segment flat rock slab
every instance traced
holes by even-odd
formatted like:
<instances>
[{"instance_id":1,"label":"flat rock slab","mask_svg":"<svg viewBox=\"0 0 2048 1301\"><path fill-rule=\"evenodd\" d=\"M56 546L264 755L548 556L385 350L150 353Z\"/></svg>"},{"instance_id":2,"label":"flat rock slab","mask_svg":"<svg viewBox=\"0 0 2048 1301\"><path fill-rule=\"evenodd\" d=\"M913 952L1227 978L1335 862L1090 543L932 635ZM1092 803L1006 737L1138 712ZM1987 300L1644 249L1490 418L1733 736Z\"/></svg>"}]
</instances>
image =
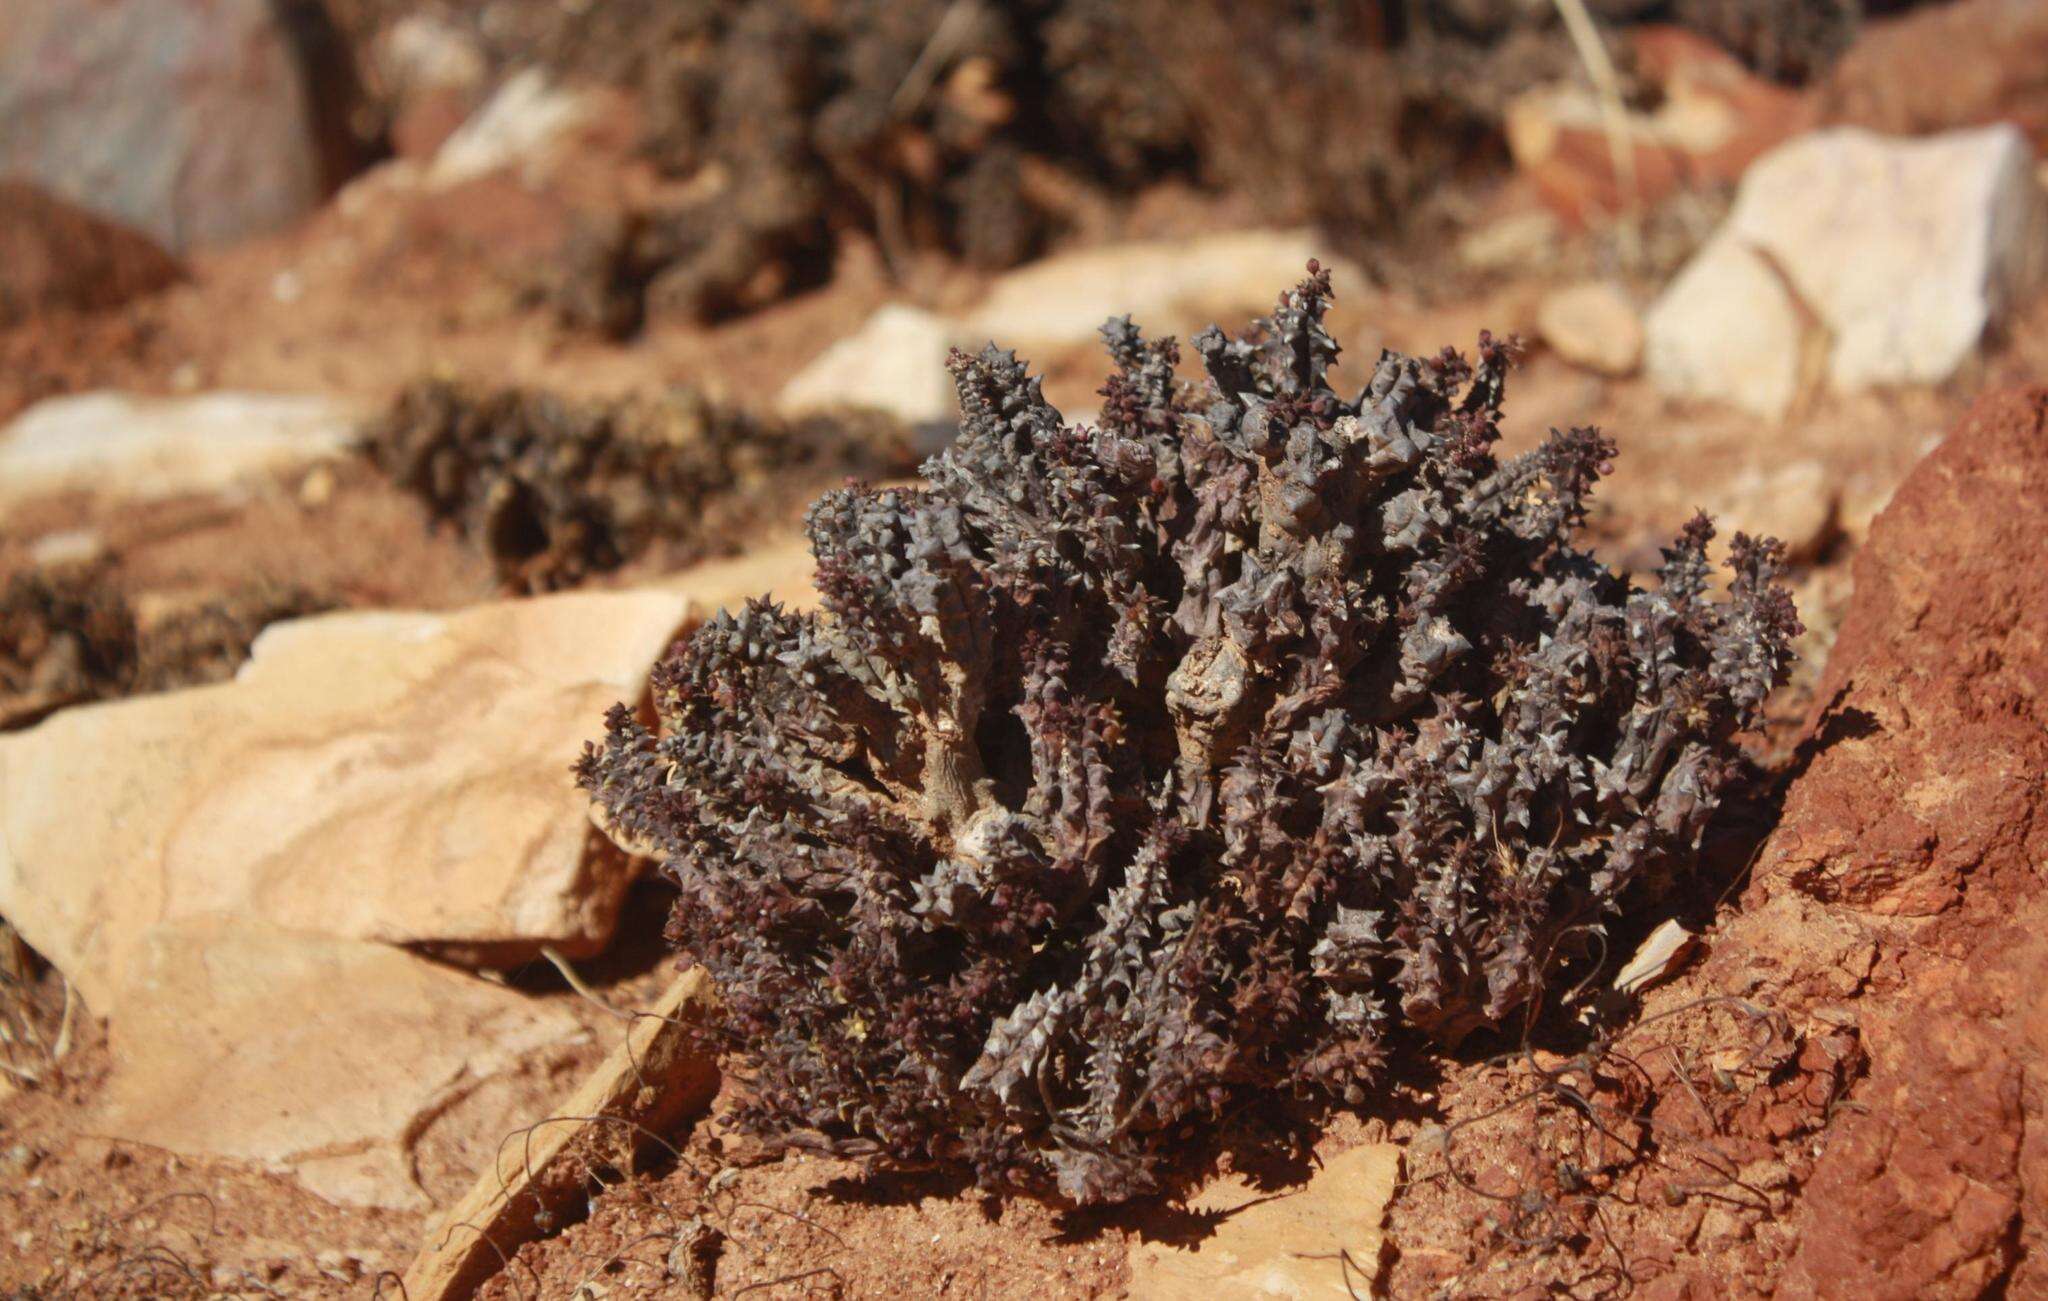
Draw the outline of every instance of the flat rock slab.
<instances>
[{"instance_id":1,"label":"flat rock slab","mask_svg":"<svg viewBox=\"0 0 2048 1301\"><path fill-rule=\"evenodd\" d=\"M815 563L808 540L798 535L773 538L737 557L706 561L693 566L664 583L694 598L705 615L719 609L738 611L750 599L767 599L799 613L818 608L820 598L814 583Z\"/></svg>"},{"instance_id":2,"label":"flat rock slab","mask_svg":"<svg viewBox=\"0 0 2048 1301\"><path fill-rule=\"evenodd\" d=\"M1303 280L1308 259L1317 258L1332 271L1340 297L1349 298L1366 283L1359 270L1329 255L1328 241L1309 231L1252 230L1183 240L1119 244L1048 258L999 277L982 303L963 318L961 331L975 349L991 341L1010 349L1091 341L1108 318L1127 314L1151 337L1250 312L1269 312L1279 292Z\"/></svg>"},{"instance_id":3,"label":"flat rock slab","mask_svg":"<svg viewBox=\"0 0 2048 1301\"><path fill-rule=\"evenodd\" d=\"M900 303L882 306L854 333L833 343L786 384L777 397L778 408L791 417L849 407L883 411L917 428L943 426L948 439L958 420L958 401L946 365L949 349L970 342L961 326L933 313ZM936 451L940 447L930 444L919 450Z\"/></svg>"},{"instance_id":4,"label":"flat rock slab","mask_svg":"<svg viewBox=\"0 0 2048 1301\"><path fill-rule=\"evenodd\" d=\"M1301 1188L1262 1192L1237 1175L1217 1181L1190 1201L1190 1210L1223 1216L1214 1234L1186 1247L1141 1241L1132 1248L1130 1294L1134 1301L1176 1301L1197 1296L1205 1301L1309 1301L1314 1298L1352 1298L1374 1295L1384 1248L1383 1223L1402 1171L1403 1149L1395 1144L1367 1144L1334 1157Z\"/></svg>"},{"instance_id":5,"label":"flat rock slab","mask_svg":"<svg viewBox=\"0 0 2048 1301\"><path fill-rule=\"evenodd\" d=\"M640 700L649 670L690 616L692 601L680 590L564 595L475 607L451 614L349 612L272 625L232 683L63 711L30 730L0 739L0 913L74 982L95 1012L121 1019L125 976L154 927L190 918L221 917L342 938L445 946L457 956L516 962L551 944L575 955L606 943L634 868L596 833L569 769L613 702Z\"/></svg>"},{"instance_id":6,"label":"flat rock slab","mask_svg":"<svg viewBox=\"0 0 2048 1301\"><path fill-rule=\"evenodd\" d=\"M563 1005L539 1000L383 944L272 930L218 917L155 928L137 946L123 985L149 1012L117 1019L111 1036L115 1066L97 1125L107 1135L195 1156L252 1161L289 1174L317 1194L344 1204L422 1208L429 1200L414 1176L414 1145L425 1125L515 1069L534 1052L581 1036L582 1025ZM466 1146L479 1166L520 1114L501 1101L496 1111L475 1115Z\"/></svg>"},{"instance_id":7,"label":"flat rock slab","mask_svg":"<svg viewBox=\"0 0 2048 1301\"><path fill-rule=\"evenodd\" d=\"M355 442L357 415L347 406L319 396L217 392L182 398L153 398L103 391L50 399L34 405L0 429L0 520L12 505L38 497L70 493L130 501L226 492L250 477L290 472L344 454Z\"/></svg>"}]
</instances>

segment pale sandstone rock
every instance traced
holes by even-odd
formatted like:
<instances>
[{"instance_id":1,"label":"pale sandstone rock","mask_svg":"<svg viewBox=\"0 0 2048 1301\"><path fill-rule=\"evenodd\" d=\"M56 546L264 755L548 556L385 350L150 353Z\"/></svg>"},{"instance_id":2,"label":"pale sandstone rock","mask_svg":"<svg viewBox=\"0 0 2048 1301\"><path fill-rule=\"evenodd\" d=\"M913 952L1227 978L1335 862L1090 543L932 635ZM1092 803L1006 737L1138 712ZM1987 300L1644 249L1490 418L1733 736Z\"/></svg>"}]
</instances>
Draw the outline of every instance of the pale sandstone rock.
<instances>
[{"instance_id":1,"label":"pale sandstone rock","mask_svg":"<svg viewBox=\"0 0 2048 1301\"><path fill-rule=\"evenodd\" d=\"M721 609L737 611L751 598L764 597L798 612L814 609L820 600L813 581L815 563L806 538L793 534L769 540L737 557L705 561L681 572L667 584L691 597L705 616Z\"/></svg>"},{"instance_id":2,"label":"pale sandstone rock","mask_svg":"<svg viewBox=\"0 0 2048 1301\"><path fill-rule=\"evenodd\" d=\"M1743 242L1723 234L1711 241L1667 288L1646 319L1645 370L1661 390L1677 397L1723 401L1770 420L1782 417L1799 395L1805 370L1805 324L1795 299L1775 269Z\"/></svg>"},{"instance_id":3,"label":"pale sandstone rock","mask_svg":"<svg viewBox=\"0 0 2048 1301\"><path fill-rule=\"evenodd\" d=\"M552 85L540 70L529 68L512 76L458 129L438 148L427 169L425 179L430 186L453 186L503 169L542 161L542 156L574 129L588 121L595 110L590 98L580 93Z\"/></svg>"},{"instance_id":4,"label":"pale sandstone rock","mask_svg":"<svg viewBox=\"0 0 2048 1301\"><path fill-rule=\"evenodd\" d=\"M943 426L949 435L958 418L957 397L945 364L949 349L965 341L961 328L932 312L894 303L877 310L855 333L835 342L787 383L777 399L783 413L796 416L837 408L854 407L884 411L913 426Z\"/></svg>"},{"instance_id":5,"label":"pale sandstone rock","mask_svg":"<svg viewBox=\"0 0 2048 1301\"><path fill-rule=\"evenodd\" d=\"M0 739L0 911L80 988L95 1013L119 1016L122 974L153 928L182 918L224 916L340 937L438 945L491 961L521 960L546 943L580 954L606 943L633 867L601 843L568 768L613 702L639 699L649 670L689 615L691 601L680 591L570 594L481 606L451 614L343 613L272 625L232 683L63 711L30 730Z\"/></svg>"},{"instance_id":6,"label":"pale sandstone rock","mask_svg":"<svg viewBox=\"0 0 2048 1301\"><path fill-rule=\"evenodd\" d=\"M1640 366L1644 344L1644 326L1628 296L1618 287L1605 281L1587 280L1563 286L1546 294L1537 308L1537 328L1544 341L1567 362L1604 375L1619 377L1631 374Z\"/></svg>"},{"instance_id":7,"label":"pale sandstone rock","mask_svg":"<svg viewBox=\"0 0 2048 1301\"><path fill-rule=\"evenodd\" d=\"M1836 389L1852 390L1876 384L1940 382L1974 352L1987 326L2039 280L2048 230L2030 148L2016 127L2001 125L1918 139L1889 138L1858 128L1837 128L1800 137L1758 160L1746 174L1727 227L1734 235L1775 260L1800 296L1833 337L1827 374Z\"/></svg>"},{"instance_id":8,"label":"pale sandstone rock","mask_svg":"<svg viewBox=\"0 0 2048 1301\"><path fill-rule=\"evenodd\" d=\"M1752 467L1731 480L1707 509L1713 515L1724 538L1739 530L1760 537L1775 537L1786 543L1788 558L1798 563L1814 559L1838 529L1839 486L1821 462L1806 458L1765 469Z\"/></svg>"},{"instance_id":9,"label":"pale sandstone rock","mask_svg":"<svg viewBox=\"0 0 2048 1301\"><path fill-rule=\"evenodd\" d=\"M1308 259L1317 258L1332 271L1340 300L1362 292L1365 277L1353 266L1328 255L1328 242L1309 231L1253 230L1182 240L1113 245L1044 259L1000 277L980 306L965 317L965 332L977 347L991 340L1017 349L1089 341L1109 317L1128 314L1150 335L1179 332L1270 310L1279 291L1302 280Z\"/></svg>"},{"instance_id":10,"label":"pale sandstone rock","mask_svg":"<svg viewBox=\"0 0 2048 1301\"><path fill-rule=\"evenodd\" d=\"M1214 1234L1186 1247L1139 1240L1131 1250L1130 1296L1136 1301L1200 1297L1207 1301L1309 1301L1314 1298L1341 1299L1375 1294L1384 1250L1383 1221L1402 1171L1403 1150L1395 1144L1366 1144L1331 1159L1302 1188L1277 1192L1257 1190L1237 1175L1222 1179L1191 1199L1190 1210L1224 1214Z\"/></svg>"},{"instance_id":11,"label":"pale sandstone rock","mask_svg":"<svg viewBox=\"0 0 2048 1301\"><path fill-rule=\"evenodd\" d=\"M318 1195L345 1204L422 1208L429 1200L413 1174L412 1150L424 1128L466 1097L547 1047L568 1045L586 1032L563 1004L530 997L383 944L266 929L239 919L210 917L157 927L138 943L122 980L127 998L146 1011L117 1018L111 1030L114 1069L96 1125L104 1134L189 1155L250 1161L289 1173ZM465 1117L471 1131L454 1140L476 1166L486 1163L502 1135L522 1122L518 1113Z\"/></svg>"},{"instance_id":12,"label":"pale sandstone rock","mask_svg":"<svg viewBox=\"0 0 2048 1301\"><path fill-rule=\"evenodd\" d=\"M182 398L157 398L102 391L48 399L29 408L0 430L0 520L12 504L50 494L80 492L111 499L148 500L180 495L223 492L256 475L287 473L342 454L354 443L357 414L345 405L319 396L216 392Z\"/></svg>"},{"instance_id":13,"label":"pale sandstone rock","mask_svg":"<svg viewBox=\"0 0 2048 1301\"><path fill-rule=\"evenodd\" d=\"M1649 316L1648 370L1659 386L1676 396L1725 400L1768 418L1783 416L1811 373L1843 392L1881 384L1934 383L1947 379L1977 350L1986 330L2040 282L2048 254L2048 216L2025 138L2011 126L1995 126L1921 139L1892 139L1856 128L1838 128L1802 136L1761 157L1745 176L1730 220L1666 291Z\"/></svg>"}]
</instances>

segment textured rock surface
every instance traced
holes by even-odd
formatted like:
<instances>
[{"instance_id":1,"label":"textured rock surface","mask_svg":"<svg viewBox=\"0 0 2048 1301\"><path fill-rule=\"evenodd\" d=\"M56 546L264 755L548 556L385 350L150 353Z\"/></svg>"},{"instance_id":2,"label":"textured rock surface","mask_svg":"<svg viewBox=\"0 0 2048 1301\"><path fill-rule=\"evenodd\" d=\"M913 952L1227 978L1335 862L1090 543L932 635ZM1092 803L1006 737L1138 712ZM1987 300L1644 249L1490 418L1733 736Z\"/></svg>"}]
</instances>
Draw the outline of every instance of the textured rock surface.
<instances>
[{"instance_id":1,"label":"textured rock surface","mask_svg":"<svg viewBox=\"0 0 2048 1301\"><path fill-rule=\"evenodd\" d=\"M422 1207L430 1200L415 1178L413 1150L425 1128L486 1088L518 1095L532 1091L511 1078L522 1060L581 1034L581 1024L559 1003L545 1003L384 944L257 928L240 919L214 917L159 927L138 945L123 978L124 995L137 1010L116 1019L112 1038L115 1066L100 1123L106 1134L187 1154L246 1160L289 1171L311 1190L338 1203ZM451 1137L472 1167L484 1164L499 1140L529 1108L495 1099L476 1116L450 1117L468 1132Z\"/></svg>"},{"instance_id":2,"label":"textured rock surface","mask_svg":"<svg viewBox=\"0 0 2048 1301\"><path fill-rule=\"evenodd\" d=\"M963 328L976 345L998 339L1008 348L1093 341L1106 318L1127 314L1160 334L1271 307L1274 285L1290 283L1324 242L1312 232L1256 230L1205 236L1190 240L1116 245L1048 258L998 278L981 305L966 315ZM1339 295L1349 295L1363 282L1361 274L1338 263L1332 270Z\"/></svg>"},{"instance_id":3,"label":"textured rock surface","mask_svg":"<svg viewBox=\"0 0 2048 1301\"><path fill-rule=\"evenodd\" d=\"M233 683L68 711L0 742L0 911L76 984L96 1013L120 1015L123 973L154 927L182 918L225 916L340 937L449 945L490 957L530 955L544 942L586 952L608 939L630 869L598 840L567 768L607 705L640 696L647 671L685 619L690 603L680 592L564 596L476 607L456 614L345 613L272 626Z\"/></svg>"},{"instance_id":4,"label":"textured rock surface","mask_svg":"<svg viewBox=\"0 0 2048 1301\"><path fill-rule=\"evenodd\" d=\"M1793 789L1760 871L1798 881L1811 893L1877 913L1924 916L1954 905L1974 875L1996 865L2035 871L2048 859L2048 822L2041 821L2041 776L2048 769L2048 610L2041 579L2044 538L2048 538L2048 390L2030 390L1986 397L1911 476L1876 520L1855 565L1856 594L1817 696L1830 710L1819 726L1824 745Z\"/></svg>"},{"instance_id":5,"label":"textured rock surface","mask_svg":"<svg viewBox=\"0 0 2048 1301\"><path fill-rule=\"evenodd\" d=\"M1830 1136L1796 1222L1798 1248L1781 1296L1864 1296L1889 1301L1928 1297L2035 1296L2047 1280L2036 1260L2048 1218L2048 1157L2039 1134L2048 1114L2042 1071L2048 1067L2048 1017L2040 994L2048 976L2048 903L2037 892L2004 923L1990 916L1971 938L1967 960L1933 963L1903 996L1864 1024L1873 1057L1873 1076Z\"/></svg>"},{"instance_id":6,"label":"textured rock surface","mask_svg":"<svg viewBox=\"0 0 2048 1301\"><path fill-rule=\"evenodd\" d=\"M1385 1237L1380 1229L1402 1171L1402 1149L1392 1144L1366 1144L1331 1159L1300 1189L1259 1188L1238 1175L1224 1178L1189 1199L1191 1211L1224 1217L1212 1235L1186 1246L1139 1241L1131 1252L1130 1296L1140 1301L1161 1301L1198 1296L1214 1301L1304 1300L1375 1295Z\"/></svg>"},{"instance_id":7,"label":"textured rock surface","mask_svg":"<svg viewBox=\"0 0 2048 1301\"><path fill-rule=\"evenodd\" d=\"M109 391L46 399L0 428L0 518L10 505L40 495L74 492L137 500L225 491L247 477L294 470L341 454L355 441L355 418L347 408L323 397L220 392L185 398L148 398Z\"/></svg>"},{"instance_id":8,"label":"textured rock surface","mask_svg":"<svg viewBox=\"0 0 2048 1301\"><path fill-rule=\"evenodd\" d=\"M319 203L359 161L346 119L355 94L347 60L318 3L262 0L11 0L0 13L0 175L30 179L92 210L142 229L174 252L276 229Z\"/></svg>"},{"instance_id":9,"label":"textured rock surface","mask_svg":"<svg viewBox=\"0 0 2048 1301\"><path fill-rule=\"evenodd\" d=\"M1790 789L1781 825L1761 857L1754 894L1797 900L1831 926L1889 942L1892 989L1861 1014L1872 1074L1831 1128L1792 1227L1797 1248L1780 1295L1892 1298L2038 1294L2048 1281L2039 1264L2048 1220L2048 1155L2038 1138L2048 1121L2048 1027L2040 992L2048 982L2048 882L2048 609L2041 582L2048 545L2048 390L2030 389L1987 396L1900 489L1857 558L1855 598L1821 690L1810 764ZM1812 999L1840 998L1859 982L1809 991ZM1814 928L1776 924L1779 935Z\"/></svg>"}]
</instances>

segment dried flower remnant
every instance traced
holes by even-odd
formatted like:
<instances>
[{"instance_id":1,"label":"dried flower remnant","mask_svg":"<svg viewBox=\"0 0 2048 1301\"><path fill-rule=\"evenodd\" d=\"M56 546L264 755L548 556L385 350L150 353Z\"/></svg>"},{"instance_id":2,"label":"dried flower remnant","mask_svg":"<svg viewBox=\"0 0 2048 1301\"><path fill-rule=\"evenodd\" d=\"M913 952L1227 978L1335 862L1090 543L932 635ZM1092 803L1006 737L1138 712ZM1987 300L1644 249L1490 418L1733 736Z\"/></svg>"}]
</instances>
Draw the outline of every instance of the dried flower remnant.
<instances>
[{"instance_id":1,"label":"dried flower remnant","mask_svg":"<svg viewBox=\"0 0 2048 1301\"><path fill-rule=\"evenodd\" d=\"M823 612L801 617L760 601L703 626L656 676L657 735L621 706L579 772L618 833L659 853L682 888L669 935L719 980L725 1013L716 1038L746 1082L738 1123L757 1134L897 1163L967 1162L985 1187L1109 1203L1153 1189L1186 1135L1243 1099L1271 1093L1359 1101L1403 1026L1447 1044L1518 1014L1627 897L1652 894L1686 866L1737 762L1733 741L1786 671L1798 622L1777 574L1778 544L1735 538L1729 594L1709 599L1708 522L1697 518L1669 548L1656 590L1639 590L1570 544L1614 445L1584 428L1506 462L1492 455L1511 350L1484 334L1475 357L1382 355L1359 392L1334 387L1328 277L1312 274L1240 338L1210 327L1191 341L1208 381L1183 383L1174 341L1146 341L1127 318L1103 328L1114 363L1099 427L1066 424L1012 353L953 356L964 420L956 443L926 464L927 490L835 490L809 516Z\"/></svg>"}]
</instances>

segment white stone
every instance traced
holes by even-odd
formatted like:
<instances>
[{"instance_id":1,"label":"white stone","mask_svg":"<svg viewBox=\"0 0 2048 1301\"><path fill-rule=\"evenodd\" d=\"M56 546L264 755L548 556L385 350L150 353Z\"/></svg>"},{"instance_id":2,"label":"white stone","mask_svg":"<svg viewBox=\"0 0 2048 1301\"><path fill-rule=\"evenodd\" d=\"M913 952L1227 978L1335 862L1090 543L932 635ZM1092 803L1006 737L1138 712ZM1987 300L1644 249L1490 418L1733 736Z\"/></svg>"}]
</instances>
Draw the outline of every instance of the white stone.
<instances>
[{"instance_id":1,"label":"white stone","mask_svg":"<svg viewBox=\"0 0 2048 1301\"><path fill-rule=\"evenodd\" d=\"M592 110L587 96L551 85L541 70L528 68L512 76L436 151L426 181L433 186L450 186L529 161L588 118Z\"/></svg>"},{"instance_id":2,"label":"white stone","mask_svg":"<svg viewBox=\"0 0 2048 1301\"><path fill-rule=\"evenodd\" d=\"M176 398L155 398L103 391L43 400L0 429L0 520L10 506L36 496L85 491L102 497L139 500L222 491L251 476L292 471L343 454L356 440L357 415L347 407L323 396L221 392Z\"/></svg>"},{"instance_id":3,"label":"white stone","mask_svg":"<svg viewBox=\"0 0 2048 1301\"><path fill-rule=\"evenodd\" d=\"M271 625L233 682L61 711L32 729L0 738L0 912L74 983L97 1014L119 1015L121 975L152 931L164 925L209 916L352 939L435 945L500 961L520 960L549 943L573 954L594 951L609 939L633 867L603 845L569 769L613 702L638 702L649 670L688 618L694 602L682 591L569 594L483 605L451 614L348 612Z\"/></svg>"},{"instance_id":4,"label":"white stone","mask_svg":"<svg viewBox=\"0 0 2048 1301\"><path fill-rule=\"evenodd\" d=\"M1844 392L1881 384L1936 383L1948 378L1978 349L1986 330L2039 282L2048 263L2048 215L2026 140L2013 126L2001 125L1914 139L1889 138L1848 126L1808 134L1761 157L1746 174L1728 223L1670 286L1650 315L1647 365L1658 386L1678 396L1723 399L1770 418L1783 415L1810 376ZM1789 327L1799 346L1782 346Z\"/></svg>"},{"instance_id":5,"label":"white stone","mask_svg":"<svg viewBox=\"0 0 2048 1301\"><path fill-rule=\"evenodd\" d=\"M958 326L931 312L893 303L877 310L856 332L832 344L788 382L777 399L784 414L799 415L837 408L866 408L885 412L913 426L955 425L958 413L956 393L945 364L948 350L966 339Z\"/></svg>"},{"instance_id":6,"label":"white stone","mask_svg":"<svg viewBox=\"0 0 2048 1301\"><path fill-rule=\"evenodd\" d=\"M1678 397L1724 401L1771 420L1783 416L1799 393L1804 365L1804 327L1799 308L1782 279L1762 257L1736 239L1722 233L1709 243L1665 290L1645 321L1645 370L1661 390Z\"/></svg>"},{"instance_id":7,"label":"white stone","mask_svg":"<svg viewBox=\"0 0 2048 1301\"><path fill-rule=\"evenodd\" d=\"M1671 975L1697 941L1697 936L1674 919L1667 919L1643 941L1635 954L1614 979L1611 987L1625 994L1636 994Z\"/></svg>"},{"instance_id":8,"label":"white stone","mask_svg":"<svg viewBox=\"0 0 2048 1301\"><path fill-rule=\"evenodd\" d=\"M1329 253L1328 241L1309 231L1252 230L1184 240L1119 244L1051 257L1002 276L963 324L975 347L992 340L1005 347L1057 346L1089 341L1108 318L1127 314L1150 335L1181 331L1270 310L1281 293L1299 282L1311 257L1331 269L1340 298L1359 291L1365 283L1362 273Z\"/></svg>"},{"instance_id":9,"label":"white stone","mask_svg":"<svg viewBox=\"0 0 2048 1301\"><path fill-rule=\"evenodd\" d=\"M104 558L108 552L105 543L97 531L89 529L69 529L43 534L30 544L29 555L32 563L43 568L90 565Z\"/></svg>"},{"instance_id":10,"label":"white stone","mask_svg":"<svg viewBox=\"0 0 2048 1301\"><path fill-rule=\"evenodd\" d=\"M1847 391L1875 384L1940 382L1973 353L1988 325L2040 277L2048 232L2030 150L2023 135L2009 124L1914 139L1889 138L1858 128L1836 128L1801 137L1760 158L1745 176L1728 226L1732 233L1775 259L1799 295L1834 336L1828 371L1832 385Z\"/></svg>"},{"instance_id":11,"label":"white stone","mask_svg":"<svg viewBox=\"0 0 2048 1301\"><path fill-rule=\"evenodd\" d=\"M483 82L488 74L488 60L475 41L458 27L430 13L415 13L399 18L377 43L374 57L383 82L393 93L402 94L438 87L473 87Z\"/></svg>"}]
</instances>

